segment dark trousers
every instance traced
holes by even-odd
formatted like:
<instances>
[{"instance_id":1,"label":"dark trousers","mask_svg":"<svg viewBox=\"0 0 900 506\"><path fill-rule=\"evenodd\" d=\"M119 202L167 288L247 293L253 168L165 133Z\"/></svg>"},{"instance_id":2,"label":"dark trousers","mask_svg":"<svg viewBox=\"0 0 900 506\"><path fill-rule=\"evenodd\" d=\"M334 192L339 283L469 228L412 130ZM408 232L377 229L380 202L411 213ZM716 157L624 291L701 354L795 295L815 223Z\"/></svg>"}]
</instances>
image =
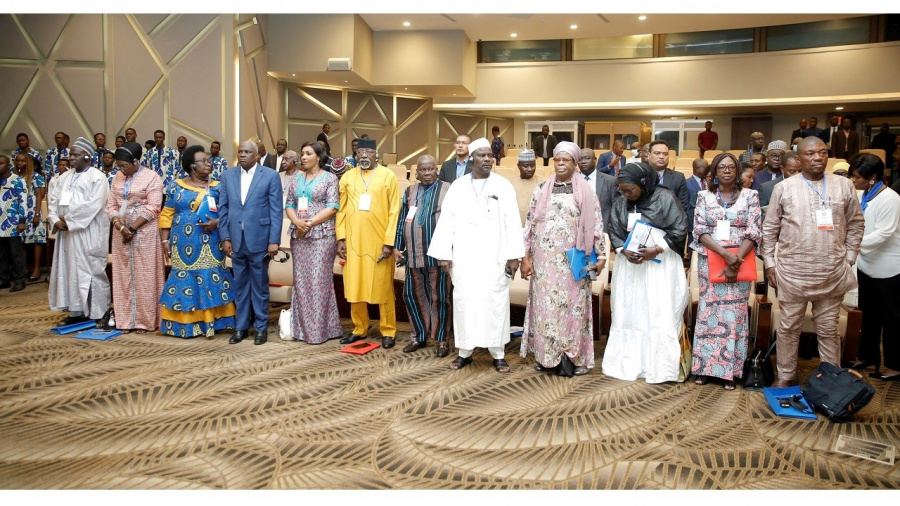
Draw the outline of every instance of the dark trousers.
<instances>
[{"instance_id":1,"label":"dark trousers","mask_svg":"<svg viewBox=\"0 0 900 506\"><path fill-rule=\"evenodd\" d=\"M407 267L403 293L404 300L407 306L409 316L415 331L416 341L423 343L429 338L441 342L445 342L452 320L450 286L449 278L441 267L411 268Z\"/></svg>"},{"instance_id":2,"label":"dark trousers","mask_svg":"<svg viewBox=\"0 0 900 506\"><path fill-rule=\"evenodd\" d=\"M242 242L240 250L232 252L232 261L235 284L236 330L249 330L252 321L254 329L258 331L267 330L269 313L269 289L268 264L264 261L265 251L253 253L247 250L246 242Z\"/></svg>"},{"instance_id":3,"label":"dark trousers","mask_svg":"<svg viewBox=\"0 0 900 506\"><path fill-rule=\"evenodd\" d=\"M0 282L12 281L15 284L25 284L26 269L25 259L22 241L21 237L0 237Z\"/></svg>"},{"instance_id":4,"label":"dark trousers","mask_svg":"<svg viewBox=\"0 0 900 506\"><path fill-rule=\"evenodd\" d=\"M880 365L881 361L881 352L879 344L883 344L884 358L884 366L894 370L900 370L900 308L898 304L897 295L900 291L900 275L887 278L873 278L866 274L862 270L858 270L859 296L859 307L862 311L862 324L858 359Z\"/></svg>"}]
</instances>

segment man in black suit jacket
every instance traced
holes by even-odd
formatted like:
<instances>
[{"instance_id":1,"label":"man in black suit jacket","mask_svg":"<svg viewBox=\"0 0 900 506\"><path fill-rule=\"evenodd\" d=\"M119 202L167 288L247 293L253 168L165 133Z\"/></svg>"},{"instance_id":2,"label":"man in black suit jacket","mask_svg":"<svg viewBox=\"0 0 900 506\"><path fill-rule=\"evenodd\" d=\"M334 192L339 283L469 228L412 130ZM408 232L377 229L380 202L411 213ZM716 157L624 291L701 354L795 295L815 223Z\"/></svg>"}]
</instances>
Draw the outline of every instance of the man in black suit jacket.
<instances>
[{"instance_id":1,"label":"man in black suit jacket","mask_svg":"<svg viewBox=\"0 0 900 506\"><path fill-rule=\"evenodd\" d=\"M657 140L650 143L649 150L649 164L655 170L660 181L659 185L669 189L674 193L681 203L686 216L691 210L689 195L684 175L680 173L667 168L669 160L669 148L667 142L663 140Z\"/></svg>"},{"instance_id":2,"label":"man in black suit jacket","mask_svg":"<svg viewBox=\"0 0 900 506\"><path fill-rule=\"evenodd\" d=\"M265 166L270 168L275 169L276 165L276 158L267 153L266 148L263 142L259 141L257 142L258 156L258 161L259 165Z\"/></svg>"},{"instance_id":3,"label":"man in black suit jacket","mask_svg":"<svg viewBox=\"0 0 900 506\"><path fill-rule=\"evenodd\" d=\"M841 128L837 132L832 140L831 145L833 157L848 160L854 155L859 153L860 147L860 139L859 135L856 131L851 129L852 123L851 118L844 117L842 121Z\"/></svg>"},{"instance_id":4,"label":"man in black suit jacket","mask_svg":"<svg viewBox=\"0 0 900 506\"><path fill-rule=\"evenodd\" d=\"M589 183L593 183L600 204L602 217L605 233L608 229L609 223L609 214L612 206L613 200L621 195L616 182L616 178L608 174L603 173L596 170L597 159L593 150L588 148L581 148L581 156L578 163L581 174Z\"/></svg>"},{"instance_id":5,"label":"man in black suit jacket","mask_svg":"<svg viewBox=\"0 0 900 506\"><path fill-rule=\"evenodd\" d=\"M532 148L535 152L537 157L543 158L545 167L549 164L549 159L553 157L553 153L554 149L557 144L557 140L554 135L549 134L549 125L543 125L540 135L535 136Z\"/></svg>"},{"instance_id":6,"label":"man in black suit jacket","mask_svg":"<svg viewBox=\"0 0 900 506\"><path fill-rule=\"evenodd\" d=\"M328 139L328 135L330 132L330 125L326 123L322 127L322 132L317 136L316 140L323 142L327 154L331 157L330 146Z\"/></svg>"},{"instance_id":7,"label":"man in black suit jacket","mask_svg":"<svg viewBox=\"0 0 900 506\"><path fill-rule=\"evenodd\" d=\"M803 134L807 127L807 121L804 117L804 119L800 119L799 124L799 128L792 132L790 142L793 143L794 138L803 138L805 134Z\"/></svg>"},{"instance_id":8,"label":"man in black suit jacket","mask_svg":"<svg viewBox=\"0 0 900 506\"><path fill-rule=\"evenodd\" d=\"M439 175L439 180L452 183L457 179L458 175L461 176L472 172L472 162L469 156L469 144L471 140L470 136L463 133L458 136L454 144L456 157L444 162L441 167Z\"/></svg>"}]
</instances>

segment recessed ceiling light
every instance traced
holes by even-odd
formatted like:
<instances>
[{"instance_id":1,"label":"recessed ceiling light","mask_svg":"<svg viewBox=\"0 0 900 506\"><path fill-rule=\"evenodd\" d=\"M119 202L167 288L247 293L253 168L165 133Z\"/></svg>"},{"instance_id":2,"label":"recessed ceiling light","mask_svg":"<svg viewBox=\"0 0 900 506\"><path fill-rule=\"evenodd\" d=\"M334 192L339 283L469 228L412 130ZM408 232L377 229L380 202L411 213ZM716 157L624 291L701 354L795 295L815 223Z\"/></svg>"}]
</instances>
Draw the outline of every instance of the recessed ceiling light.
<instances>
[{"instance_id":1,"label":"recessed ceiling light","mask_svg":"<svg viewBox=\"0 0 900 506\"><path fill-rule=\"evenodd\" d=\"M408 87L404 87L404 90L408 90Z\"/></svg>"},{"instance_id":2,"label":"recessed ceiling light","mask_svg":"<svg viewBox=\"0 0 900 506\"><path fill-rule=\"evenodd\" d=\"M402 23L404 27L408 27L412 24L408 21L405 21Z\"/></svg>"},{"instance_id":3,"label":"recessed ceiling light","mask_svg":"<svg viewBox=\"0 0 900 506\"><path fill-rule=\"evenodd\" d=\"M576 29L579 27L575 24L571 24L573 25L570 25L570 29Z\"/></svg>"},{"instance_id":4,"label":"recessed ceiling light","mask_svg":"<svg viewBox=\"0 0 900 506\"><path fill-rule=\"evenodd\" d=\"M511 33L510 36L514 38L518 36L517 33Z\"/></svg>"},{"instance_id":5,"label":"recessed ceiling light","mask_svg":"<svg viewBox=\"0 0 900 506\"><path fill-rule=\"evenodd\" d=\"M844 109L844 107L840 106L835 108L835 109L839 111Z\"/></svg>"},{"instance_id":6,"label":"recessed ceiling light","mask_svg":"<svg viewBox=\"0 0 900 506\"><path fill-rule=\"evenodd\" d=\"M348 83L349 81L348 80L344 80L344 83Z\"/></svg>"},{"instance_id":7,"label":"recessed ceiling light","mask_svg":"<svg viewBox=\"0 0 900 506\"><path fill-rule=\"evenodd\" d=\"M453 96L456 96L456 93L453 93Z\"/></svg>"},{"instance_id":8,"label":"recessed ceiling light","mask_svg":"<svg viewBox=\"0 0 900 506\"><path fill-rule=\"evenodd\" d=\"M296 74L294 73L290 74L293 76L291 77L296 77Z\"/></svg>"},{"instance_id":9,"label":"recessed ceiling light","mask_svg":"<svg viewBox=\"0 0 900 506\"><path fill-rule=\"evenodd\" d=\"M648 18L644 15L640 15L638 19L641 21L645 20Z\"/></svg>"},{"instance_id":10,"label":"recessed ceiling light","mask_svg":"<svg viewBox=\"0 0 900 506\"><path fill-rule=\"evenodd\" d=\"M523 112L522 111L521 116L525 116L526 114L527 113Z\"/></svg>"}]
</instances>

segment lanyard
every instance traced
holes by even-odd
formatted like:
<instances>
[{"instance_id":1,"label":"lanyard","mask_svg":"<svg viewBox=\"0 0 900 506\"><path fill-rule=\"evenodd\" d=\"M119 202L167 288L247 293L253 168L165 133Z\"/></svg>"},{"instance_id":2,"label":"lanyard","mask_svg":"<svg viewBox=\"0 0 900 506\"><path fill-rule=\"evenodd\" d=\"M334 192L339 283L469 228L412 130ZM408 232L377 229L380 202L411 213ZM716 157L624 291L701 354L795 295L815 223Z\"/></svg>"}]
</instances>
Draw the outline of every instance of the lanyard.
<instances>
[{"instance_id":1,"label":"lanyard","mask_svg":"<svg viewBox=\"0 0 900 506\"><path fill-rule=\"evenodd\" d=\"M363 177L363 173L368 171L361 170L360 173L360 178L364 184L365 185L365 189L364 193L368 193L369 186L371 181L374 176L375 175L370 176L368 181ZM373 174L375 170L376 169L372 169Z\"/></svg>"},{"instance_id":2,"label":"lanyard","mask_svg":"<svg viewBox=\"0 0 900 506\"><path fill-rule=\"evenodd\" d=\"M423 192L422 191L423 186L420 184L417 188L417 193L415 199L416 207L418 207L420 202L423 197L428 195L429 191L430 193L436 185L436 181Z\"/></svg>"},{"instance_id":3,"label":"lanyard","mask_svg":"<svg viewBox=\"0 0 900 506\"><path fill-rule=\"evenodd\" d=\"M77 180L86 170L85 171L79 172L76 171L72 179L72 180L68 186L68 189L71 190L71 189Z\"/></svg>"},{"instance_id":4,"label":"lanyard","mask_svg":"<svg viewBox=\"0 0 900 506\"><path fill-rule=\"evenodd\" d=\"M815 188L805 176L801 172L800 176L819 198L822 206L826 205L825 204L827 193L827 177L823 176L823 189L821 193Z\"/></svg>"},{"instance_id":5,"label":"lanyard","mask_svg":"<svg viewBox=\"0 0 900 506\"><path fill-rule=\"evenodd\" d=\"M127 200L134 180L140 171L141 170L140 165L138 169L130 178L127 178L123 186L123 191L125 200Z\"/></svg>"},{"instance_id":6,"label":"lanyard","mask_svg":"<svg viewBox=\"0 0 900 506\"><path fill-rule=\"evenodd\" d=\"M726 203L720 191L717 188L717 195L724 209L727 210L729 206L729 203ZM731 200L730 204L733 205L736 203L737 197L739 195L739 191L736 189L732 191L730 199Z\"/></svg>"}]
</instances>

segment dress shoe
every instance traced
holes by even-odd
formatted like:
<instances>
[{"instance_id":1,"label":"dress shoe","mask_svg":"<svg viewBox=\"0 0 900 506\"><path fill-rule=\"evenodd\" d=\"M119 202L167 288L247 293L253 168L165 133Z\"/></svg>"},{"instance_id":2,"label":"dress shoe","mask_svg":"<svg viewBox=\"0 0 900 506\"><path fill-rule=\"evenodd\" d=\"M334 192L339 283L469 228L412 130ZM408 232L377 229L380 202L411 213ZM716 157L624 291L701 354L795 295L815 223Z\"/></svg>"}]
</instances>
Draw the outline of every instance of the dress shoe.
<instances>
[{"instance_id":1,"label":"dress shoe","mask_svg":"<svg viewBox=\"0 0 900 506\"><path fill-rule=\"evenodd\" d=\"M19 291L24 290L26 284L22 283L15 283L9 291L11 292L15 292Z\"/></svg>"},{"instance_id":2,"label":"dress shoe","mask_svg":"<svg viewBox=\"0 0 900 506\"><path fill-rule=\"evenodd\" d=\"M402 349L403 353L410 353L418 350L427 346L425 342L414 341L409 344Z\"/></svg>"},{"instance_id":3,"label":"dress shoe","mask_svg":"<svg viewBox=\"0 0 900 506\"><path fill-rule=\"evenodd\" d=\"M436 352L436 356L439 358L443 358L449 355L449 344L446 342L439 342Z\"/></svg>"},{"instance_id":4,"label":"dress shoe","mask_svg":"<svg viewBox=\"0 0 900 506\"><path fill-rule=\"evenodd\" d=\"M229 344L236 344L241 342L244 338L248 337L248 330L236 330L232 336L229 340Z\"/></svg>"},{"instance_id":5,"label":"dress shoe","mask_svg":"<svg viewBox=\"0 0 900 506\"><path fill-rule=\"evenodd\" d=\"M345 337L340 340L340 344L351 344L357 341L362 340L366 338L366 336L360 335L352 334L350 335Z\"/></svg>"},{"instance_id":6,"label":"dress shoe","mask_svg":"<svg viewBox=\"0 0 900 506\"><path fill-rule=\"evenodd\" d=\"M3 281L1 282L0 283L0 289L9 288L10 288L11 285L9 281Z\"/></svg>"},{"instance_id":7,"label":"dress shoe","mask_svg":"<svg viewBox=\"0 0 900 506\"><path fill-rule=\"evenodd\" d=\"M382 338L382 348L389 349L394 347L395 345L395 339L392 337L387 337L387 336Z\"/></svg>"},{"instance_id":8,"label":"dress shoe","mask_svg":"<svg viewBox=\"0 0 900 506\"><path fill-rule=\"evenodd\" d=\"M83 322L88 321L88 318L84 316L69 316L63 320L60 324L62 326L66 325L70 325Z\"/></svg>"},{"instance_id":9,"label":"dress shoe","mask_svg":"<svg viewBox=\"0 0 900 506\"><path fill-rule=\"evenodd\" d=\"M262 331L257 331L254 341L254 345L261 345L266 343L267 341L267 330L260 330Z\"/></svg>"},{"instance_id":10,"label":"dress shoe","mask_svg":"<svg viewBox=\"0 0 900 506\"><path fill-rule=\"evenodd\" d=\"M850 364L850 368L856 370L863 370L870 367L878 365L867 361L855 361Z\"/></svg>"},{"instance_id":11,"label":"dress shoe","mask_svg":"<svg viewBox=\"0 0 900 506\"><path fill-rule=\"evenodd\" d=\"M783 380L779 379L779 380L774 381L772 385L772 388L786 388L790 386L791 386L791 382L787 380Z\"/></svg>"}]
</instances>

